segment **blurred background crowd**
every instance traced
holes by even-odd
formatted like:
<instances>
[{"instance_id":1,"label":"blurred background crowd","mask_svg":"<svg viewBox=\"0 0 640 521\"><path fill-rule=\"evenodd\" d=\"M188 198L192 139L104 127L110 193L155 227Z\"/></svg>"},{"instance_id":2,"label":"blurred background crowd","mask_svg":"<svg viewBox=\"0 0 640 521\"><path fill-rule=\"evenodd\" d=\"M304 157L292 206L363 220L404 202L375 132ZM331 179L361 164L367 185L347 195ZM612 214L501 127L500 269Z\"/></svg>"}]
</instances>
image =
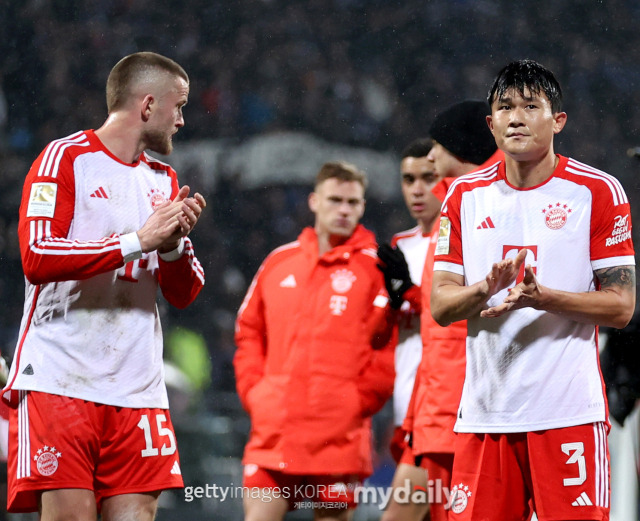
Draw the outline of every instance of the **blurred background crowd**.
<instances>
[{"instance_id":1,"label":"blurred background crowd","mask_svg":"<svg viewBox=\"0 0 640 521\"><path fill-rule=\"evenodd\" d=\"M50 140L100 125L106 115L104 84L110 69L122 56L145 49L176 59L190 74L191 91L183 128L174 140L178 176L206 195L210 206L192 237L208 283L196 304L184 311L173 310L161 302L169 361L178 369L174 375L176 415L200 411L200 419L183 423L183 439L208 431L212 451L227 459L211 460L209 449L195 444L182 457L203 469L228 468L233 479L242 446L247 425L235 397L232 367L234 315L259 264L271 249L296 237L302 227L313 222L305 202L318 161L345 159L330 154L368 151L378 167L373 180L364 221L385 242L395 232L412 226L399 193L398 153L410 141L425 134L436 112L464 98L484 99L492 79L501 67L513 59L532 58L553 69L563 86L569 123L556 142L556 151L605 170L621 180L631 198L637 223L640 189L636 175L640 163L626 152L640 143L640 32L640 4L635 0L540 0L532 4L502 0L247 0L1 0L0 5L0 259L0 350L10 359L15 345L22 309L24 288L16 231L22 181L33 159ZM251 164L225 161L225 152L273 135L293 143L287 155L264 152L254 160L260 178L252 177ZM322 156L317 161L294 147L298 136L311 136ZM308 173L283 181L282 172L307 161ZM199 159L197 164L184 159L185 152ZM207 157L208 149L222 152Z\"/></svg>"}]
</instances>

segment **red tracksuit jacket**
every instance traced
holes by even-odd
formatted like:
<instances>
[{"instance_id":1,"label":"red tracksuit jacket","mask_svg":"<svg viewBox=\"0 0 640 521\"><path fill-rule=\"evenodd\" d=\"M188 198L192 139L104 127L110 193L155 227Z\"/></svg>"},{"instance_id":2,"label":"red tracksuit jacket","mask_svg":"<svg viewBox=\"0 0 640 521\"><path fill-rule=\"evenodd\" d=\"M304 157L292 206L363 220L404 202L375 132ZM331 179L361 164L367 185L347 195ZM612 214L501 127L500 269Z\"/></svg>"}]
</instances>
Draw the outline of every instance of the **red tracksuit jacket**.
<instances>
[{"instance_id":1,"label":"red tracksuit jacket","mask_svg":"<svg viewBox=\"0 0 640 521\"><path fill-rule=\"evenodd\" d=\"M372 233L359 224L348 241L319 257L317 236L313 228L306 228L296 241L274 250L265 260L254 278L238 314L235 337L237 348L234 363L238 394L251 419L251 432L242 462L294 474L356 473L366 477L372 471L370 416L380 409L392 394L394 378L393 353L396 338L390 334L377 337L372 332L379 330L386 300L383 276L377 268L376 242Z\"/></svg>"}]
</instances>

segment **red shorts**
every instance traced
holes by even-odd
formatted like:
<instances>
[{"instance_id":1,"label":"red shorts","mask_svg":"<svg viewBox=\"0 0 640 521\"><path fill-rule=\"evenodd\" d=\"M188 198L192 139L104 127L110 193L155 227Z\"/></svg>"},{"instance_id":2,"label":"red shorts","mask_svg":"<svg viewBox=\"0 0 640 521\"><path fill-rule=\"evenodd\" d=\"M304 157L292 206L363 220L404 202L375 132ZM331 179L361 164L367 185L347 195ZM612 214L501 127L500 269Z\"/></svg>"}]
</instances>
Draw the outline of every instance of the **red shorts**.
<instances>
[{"instance_id":1,"label":"red shorts","mask_svg":"<svg viewBox=\"0 0 640 521\"><path fill-rule=\"evenodd\" d=\"M19 404L10 410L8 480L8 510L12 512L38 511L40 491L73 488L94 490L99 509L103 498L121 494L149 492L183 487L174 432L168 411L163 409L134 409L111 406L46 393L19 391Z\"/></svg>"},{"instance_id":2,"label":"red shorts","mask_svg":"<svg viewBox=\"0 0 640 521\"><path fill-rule=\"evenodd\" d=\"M405 464L409 465L416 466L416 459L413 453L412 447L407 444L404 449L400 457L396 463L398 464Z\"/></svg>"},{"instance_id":3,"label":"red shorts","mask_svg":"<svg viewBox=\"0 0 640 521\"><path fill-rule=\"evenodd\" d=\"M416 463L419 459L419 466L427 471L428 486L431 493L430 502L431 521L446 521L448 518L448 506L449 493L451 489L451 481L454 456L452 453L428 453L416 457Z\"/></svg>"},{"instance_id":4,"label":"red shorts","mask_svg":"<svg viewBox=\"0 0 640 521\"><path fill-rule=\"evenodd\" d=\"M413 465L413 456L411 455L411 460L407 461L407 449L409 449L409 454L413 454L409 445L410 433L402 428L401 426L396 426L389 444L389 450L396 464L405 463Z\"/></svg>"},{"instance_id":5,"label":"red shorts","mask_svg":"<svg viewBox=\"0 0 640 521\"><path fill-rule=\"evenodd\" d=\"M606 425L601 422L591 424L526 433L490 434L461 433L457 434L449 517L456 521L479 519L490 521L514 521L528 518L531 504L540 521L567 520L609 520L610 499L609 460Z\"/></svg>"},{"instance_id":6,"label":"red shorts","mask_svg":"<svg viewBox=\"0 0 640 521\"><path fill-rule=\"evenodd\" d=\"M244 466L243 480L244 494L257 494L260 489L271 489L273 498L280 497L288 501L290 510L313 508L330 508L343 509L356 507L355 492L360 483L358 475L354 474L298 475L288 474L273 470L262 468L252 464L248 464Z\"/></svg>"}]
</instances>

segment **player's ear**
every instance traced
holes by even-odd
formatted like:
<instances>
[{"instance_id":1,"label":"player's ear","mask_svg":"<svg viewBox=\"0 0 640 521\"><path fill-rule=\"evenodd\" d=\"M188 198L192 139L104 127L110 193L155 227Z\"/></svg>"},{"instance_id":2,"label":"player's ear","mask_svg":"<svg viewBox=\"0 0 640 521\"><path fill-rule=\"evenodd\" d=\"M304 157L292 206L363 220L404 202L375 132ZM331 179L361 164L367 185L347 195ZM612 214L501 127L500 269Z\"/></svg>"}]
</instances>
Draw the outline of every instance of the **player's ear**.
<instances>
[{"instance_id":1,"label":"player's ear","mask_svg":"<svg viewBox=\"0 0 640 521\"><path fill-rule=\"evenodd\" d=\"M494 128L493 127L492 115L487 115L486 117L486 121L489 128L492 133L493 133Z\"/></svg>"},{"instance_id":2,"label":"player's ear","mask_svg":"<svg viewBox=\"0 0 640 521\"><path fill-rule=\"evenodd\" d=\"M554 129L553 127L554 134L560 133L564 127L567 121L567 114L564 112L558 112L553 114L554 122Z\"/></svg>"},{"instance_id":3,"label":"player's ear","mask_svg":"<svg viewBox=\"0 0 640 521\"><path fill-rule=\"evenodd\" d=\"M361 207L358 218L358 221L363 217L366 205L366 201L367 200L363 199Z\"/></svg>"},{"instance_id":4,"label":"player's ear","mask_svg":"<svg viewBox=\"0 0 640 521\"><path fill-rule=\"evenodd\" d=\"M313 213L316 213L318 206L318 194L314 191L309 194L308 201L308 203L309 207Z\"/></svg>"},{"instance_id":5,"label":"player's ear","mask_svg":"<svg viewBox=\"0 0 640 521\"><path fill-rule=\"evenodd\" d=\"M146 122L149 119L155 103L155 97L151 94L147 94L144 98L141 105L141 116L142 120Z\"/></svg>"}]
</instances>

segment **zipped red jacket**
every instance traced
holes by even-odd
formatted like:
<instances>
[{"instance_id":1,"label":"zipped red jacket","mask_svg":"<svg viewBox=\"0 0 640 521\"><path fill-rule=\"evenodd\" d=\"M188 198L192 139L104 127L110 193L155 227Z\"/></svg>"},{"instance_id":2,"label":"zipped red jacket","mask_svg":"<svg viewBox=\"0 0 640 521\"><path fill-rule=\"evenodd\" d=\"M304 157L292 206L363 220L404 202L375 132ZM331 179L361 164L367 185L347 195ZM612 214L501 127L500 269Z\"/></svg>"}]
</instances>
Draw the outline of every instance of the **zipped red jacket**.
<instances>
[{"instance_id":1,"label":"zipped red jacket","mask_svg":"<svg viewBox=\"0 0 640 521\"><path fill-rule=\"evenodd\" d=\"M237 390L241 400L251 419L250 437L245 449L243 463L294 474L316 474L355 473L365 477L372 472L370 416L382 407L393 392L395 336L382 334L381 320L387 300L383 276L377 266L377 247L373 233L359 225L345 243L319 257L317 236L312 228L305 228L296 241L274 250L265 260L254 278L238 314L235 337L237 349L234 361Z\"/></svg>"}]
</instances>

